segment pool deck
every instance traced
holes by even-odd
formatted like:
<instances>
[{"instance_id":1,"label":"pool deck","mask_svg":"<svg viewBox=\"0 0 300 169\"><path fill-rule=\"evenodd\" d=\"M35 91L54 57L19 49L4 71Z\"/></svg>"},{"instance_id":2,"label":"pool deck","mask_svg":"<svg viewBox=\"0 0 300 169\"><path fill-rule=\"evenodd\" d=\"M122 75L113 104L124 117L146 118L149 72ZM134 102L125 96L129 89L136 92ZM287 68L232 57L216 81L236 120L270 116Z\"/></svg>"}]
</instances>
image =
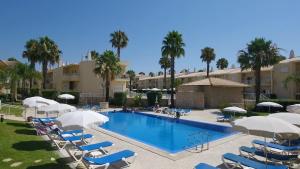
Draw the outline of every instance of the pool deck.
<instances>
[{"instance_id":1,"label":"pool deck","mask_svg":"<svg viewBox=\"0 0 300 169\"><path fill-rule=\"evenodd\" d=\"M109 131L102 129L98 128L94 130L92 129L87 132L96 135L92 142L96 142L108 140L114 142L115 146L109 151L113 152L120 151L120 150L129 149L137 153L138 155L134 163L130 167L130 169L186 169L193 169L198 163L203 162L210 164L214 166L218 166L221 168L225 168L222 164L222 154L229 152L234 153L238 153L238 148L243 145L251 146L251 142L255 137L242 134L238 134L222 139L215 141L210 144L209 150L202 151L196 151L194 150L181 152L175 155L171 155L167 153L131 139ZM213 109L209 110L198 110L192 111L189 115L181 117L184 119L196 121L201 121L210 122L215 124L219 124L228 126L228 123L222 123L216 122L217 112L219 110ZM144 112L152 114L166 116L166 115L149 112ZM118 166L114 167L118 169Z\"/></svg>"},{"instance_id":2,"label":"pool deck","mask_svg":"<svg viewBox=\"0 0 300 169\"><path fill-rule=\"evenodd\" d=\"M92 143L103 141L112 141L115 145L108 151L115 152L126 149L132 150L138 154L133 164L128 168L133 169L193 169L198 163L203 162L221 168L226 168L222 164L222 155L228 152L239 154L238 150L240 146L251 146L251 141L257 137L242 134L238 134L221 139L210 143L209 150L201 151L192 150L188 151L183 151L174 155L166 153L159 149L152 147L116 133L112 132L97 127L94 129L90 129L85 132L90 133L95 136L92 141ZM205 110L194 110L187 115L180 118L195 121L201 121L230 126L230 124L221 122L216 122L216 118L219 111L216 109L209 109ZM167 116L167 115L150 112L142 112L145 113L154 114L156 115ZM115 110L121 110L119 109L107 109L101 111L104 112ZM118 169L122 164L118 166L109 167L109 169ZM65 150L59 152L61 152L63 156L68 156ZM31 111L28 115L33 115Z\"/></svg>"}]
</instances>

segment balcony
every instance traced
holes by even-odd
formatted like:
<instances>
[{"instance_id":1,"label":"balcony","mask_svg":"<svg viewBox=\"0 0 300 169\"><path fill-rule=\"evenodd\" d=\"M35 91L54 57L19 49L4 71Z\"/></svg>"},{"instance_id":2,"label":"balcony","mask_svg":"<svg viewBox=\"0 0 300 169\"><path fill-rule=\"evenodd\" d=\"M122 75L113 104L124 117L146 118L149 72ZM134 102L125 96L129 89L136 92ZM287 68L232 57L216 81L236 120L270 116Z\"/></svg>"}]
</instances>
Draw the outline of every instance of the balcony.
<instances>
[{"instance_id":1,"label":"balcony","mask_svg":"<svg viewBox=\"0 0 300 169\"><path fill-rule=\"evenodd\" d=\"M80 73L63 73L63 80L66 81L79 81L80 79Z\"/></svg>"}]
</instances>

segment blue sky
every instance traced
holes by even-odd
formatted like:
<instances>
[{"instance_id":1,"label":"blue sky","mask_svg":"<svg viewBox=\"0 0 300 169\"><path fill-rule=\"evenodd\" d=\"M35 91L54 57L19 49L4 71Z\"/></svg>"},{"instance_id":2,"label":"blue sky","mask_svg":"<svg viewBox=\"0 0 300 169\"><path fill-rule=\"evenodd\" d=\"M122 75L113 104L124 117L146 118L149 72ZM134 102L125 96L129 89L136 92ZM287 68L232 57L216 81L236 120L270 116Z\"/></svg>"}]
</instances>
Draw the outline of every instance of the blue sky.
<instances>
[{"instance_id":1,"label":"blue sky","mask_svg":"<svg viewBox=\"0 0 300 169\"><path fill-rule=\"evenodd\" d=\"M26 41L32 38L36 38L46 35L55 40L63 52L62 59L71 63L78 63L88 50L95 50L102 52L106 49L112 49L109 39L109 33L119 29L125 31L129 38L129 46L121 51L121 59L129 62L129 69L133 69L137 72L143 71L148 72L152 71L157 72L160 68L158 61L161 55L161 44L164 37L170 30L177 30L183 34L186 54L184 58L176 60L176 67L178 71L186 67L191 70L204 68L205 64L199 59L201 49L207 46L213 47L216 52L217 59L223 57L227 58L230 64L238 66L236 54L238 50L243 49L249 41L257 37L264 37L271 40L284 50L282 55L288 55L290 50L294 49L296 55L300 55L300 1L294 0L229 0L225 1L217 0L153 0L149 1L133 0L90 0L86 1L78 0L28 0L24 1L16 0L1 0L0 5L0 58L5 59L12 56L20 59Z\"/></svg>"}]
</instances>

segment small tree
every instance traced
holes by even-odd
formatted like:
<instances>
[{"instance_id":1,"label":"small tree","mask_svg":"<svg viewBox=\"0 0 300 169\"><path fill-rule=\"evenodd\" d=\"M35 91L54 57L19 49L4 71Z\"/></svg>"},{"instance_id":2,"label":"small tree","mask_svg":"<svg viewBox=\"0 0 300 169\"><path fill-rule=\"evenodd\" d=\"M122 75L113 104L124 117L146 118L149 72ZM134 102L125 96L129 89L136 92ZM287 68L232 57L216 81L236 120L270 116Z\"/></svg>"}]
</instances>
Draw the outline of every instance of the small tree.
<instances>
[{"instance_id":1,"label":"small tree","mask_svg":"<svg viewBox=\"0 0 300 169\"><path fill-rule=\"evenodd\" d=\"M129 79L130 92L131 90L132 92L132 83L134 80L135 76L135 72L133 70L129 70L125 73L128 75Z\"/></svg>"},{"instance_id":2,"label":"small tree","mask_svg":"<svg viewBox=\"0 0 300 169\"><path fill-rule=\"evenodd\" d=\"M108 50L107 49L104 53L99 56L95 56L96 66L94 70L94 73L100 76L105 82L105 91L106 95L105 98L108 103L109 100L109 93L111 81L115 78L115 76L121 73L122 72L122 68L120 64L119 60L112 51Z\"/></svg>"},{"instance_id":3,"label":"small tree","mask_svg":"<svg viewBox=\"0 0 300 169\"><path fill-rule=\"evenodd\" d=\"M216 64L217 68L222 70L228 67L228 60L224 58L220 58L217 62Z\"/></svg>"},{"instance_id":4,"label":"small tree","mask_svg":"<svg viewBox=\"0 0 300 169\"><path fill-rule=\"evenodd\" d=\"M207 64L207 70L206 68L207 73L207 77L209 77L210 65L211 61L215 60L215 56L214 49L209 47L205 47L205 48L201 50L201 54L200 58L202 59L202 62L206 62Z\"/></svg>"}]
</instances>

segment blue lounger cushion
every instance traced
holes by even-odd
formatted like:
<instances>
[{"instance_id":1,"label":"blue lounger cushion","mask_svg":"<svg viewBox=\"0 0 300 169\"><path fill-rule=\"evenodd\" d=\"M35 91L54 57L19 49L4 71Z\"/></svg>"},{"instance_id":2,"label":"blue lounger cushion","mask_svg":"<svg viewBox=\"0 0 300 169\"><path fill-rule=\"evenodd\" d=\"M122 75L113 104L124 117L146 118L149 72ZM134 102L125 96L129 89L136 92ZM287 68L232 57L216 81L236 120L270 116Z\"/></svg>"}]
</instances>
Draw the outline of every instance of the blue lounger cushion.
<instances>
[{"instance_id":1,"label":"blue lounger cushion","mask_svg":"<svg viewBox=\"0 0 300 169\"><path fill-rule=\"evenodd\" d=\"M253 154L259 156L264 157L268 157L266 158L282 161L287 161L295 159L297 159L298 155L284 155L271 153L267 153L267 156L266 154L263 150L259 150L254 147L250 147L242 146L241 148L240 146L240 151L241 151Z\"/></svg>"},{"instance_id":2,"label":"blue lounger cushion","mask_svg":"<svg viewBox=\"0 0 300 169\"><path fill-rule=\"evenodd\" d=\"M219 169L217 168L212 166L205 163L199 163L196 167L195 165L195 169Z\"/></svg>"},{"instance_id":3,"label":"blue lounger cushion","mask_svg":"<svg viewBox=\"0 0 300 169\"><path fill-rule=\"evenodd\" d=\"M59 131L59 133L63 135L64 134L76 134L83 133L83 130L69 130L65 131L61 131L63 132Z\"/></svg>"},{"instance_id":4,"label":"blue lounger cushion","mask_svg":"<svg viewBox=\"0 0 300 169\"><path fill-rule=\"evenodd\" d=\"M223 155L223 158L236 163L253 168L258 169L267 169L265 168L272 169L288 169L288 167L284 165L276 165L266 164L262 162L254 161L250 159L237 155L231 153L227 153Z\"/></svg>"},{"instance_id":5,"label":"blue lounger cushion","mask_svg":"<svg viewBox=\"0 0 300 169\"><path fill-rule=\"evenodd\" d=\"M70 142L74 141L78 141L84 139L92 138L94 136L90 134L84 134L79 136L64 137L61 135L59 136L65 141L70 141Z\"/></svg>"},{"instance_id":6,"label":"blue lounger cushion","mask_svg":"<svg viewBox=\"0 0 300 169\"><path fill-rule=\"evenodd\" d=\"M78 146L77 144L78 149L82 151L89 151L96 150L101 148L108 147L113 145L113 143L108 141L104 141L106 142L102 142L93 144Z\"/></svg>"},{"instance_id":7,"label":"blue lounger cushion","mask_svg":"<svg viewBox=\"0 0 300 169\"><path fill-rule=\"evenodd\" d=\"M122 160L122 158L123 158L127 159L125 158L133 157L135 154L136 153L130 150L124 150L122 151L108 155L102 157L96 158L88 157L84 157L84 160L88 161L90 164L97 165L102 165L114 163L118 162Z\"/></svg>"},{"instance_id":8,"label":"blue lounger cushion","mask_svg":"<svg viewBox=\"0 0 300 169\"><path fill-rule=\"evenodd\" d=\"M300 150L300 145L298 146L286 146L278 144L267 142L266 142L259 140L253 140L252 143L265 146L272 148L281 150L286 151L295 151Z\"/></svg>"}]
</instances>

